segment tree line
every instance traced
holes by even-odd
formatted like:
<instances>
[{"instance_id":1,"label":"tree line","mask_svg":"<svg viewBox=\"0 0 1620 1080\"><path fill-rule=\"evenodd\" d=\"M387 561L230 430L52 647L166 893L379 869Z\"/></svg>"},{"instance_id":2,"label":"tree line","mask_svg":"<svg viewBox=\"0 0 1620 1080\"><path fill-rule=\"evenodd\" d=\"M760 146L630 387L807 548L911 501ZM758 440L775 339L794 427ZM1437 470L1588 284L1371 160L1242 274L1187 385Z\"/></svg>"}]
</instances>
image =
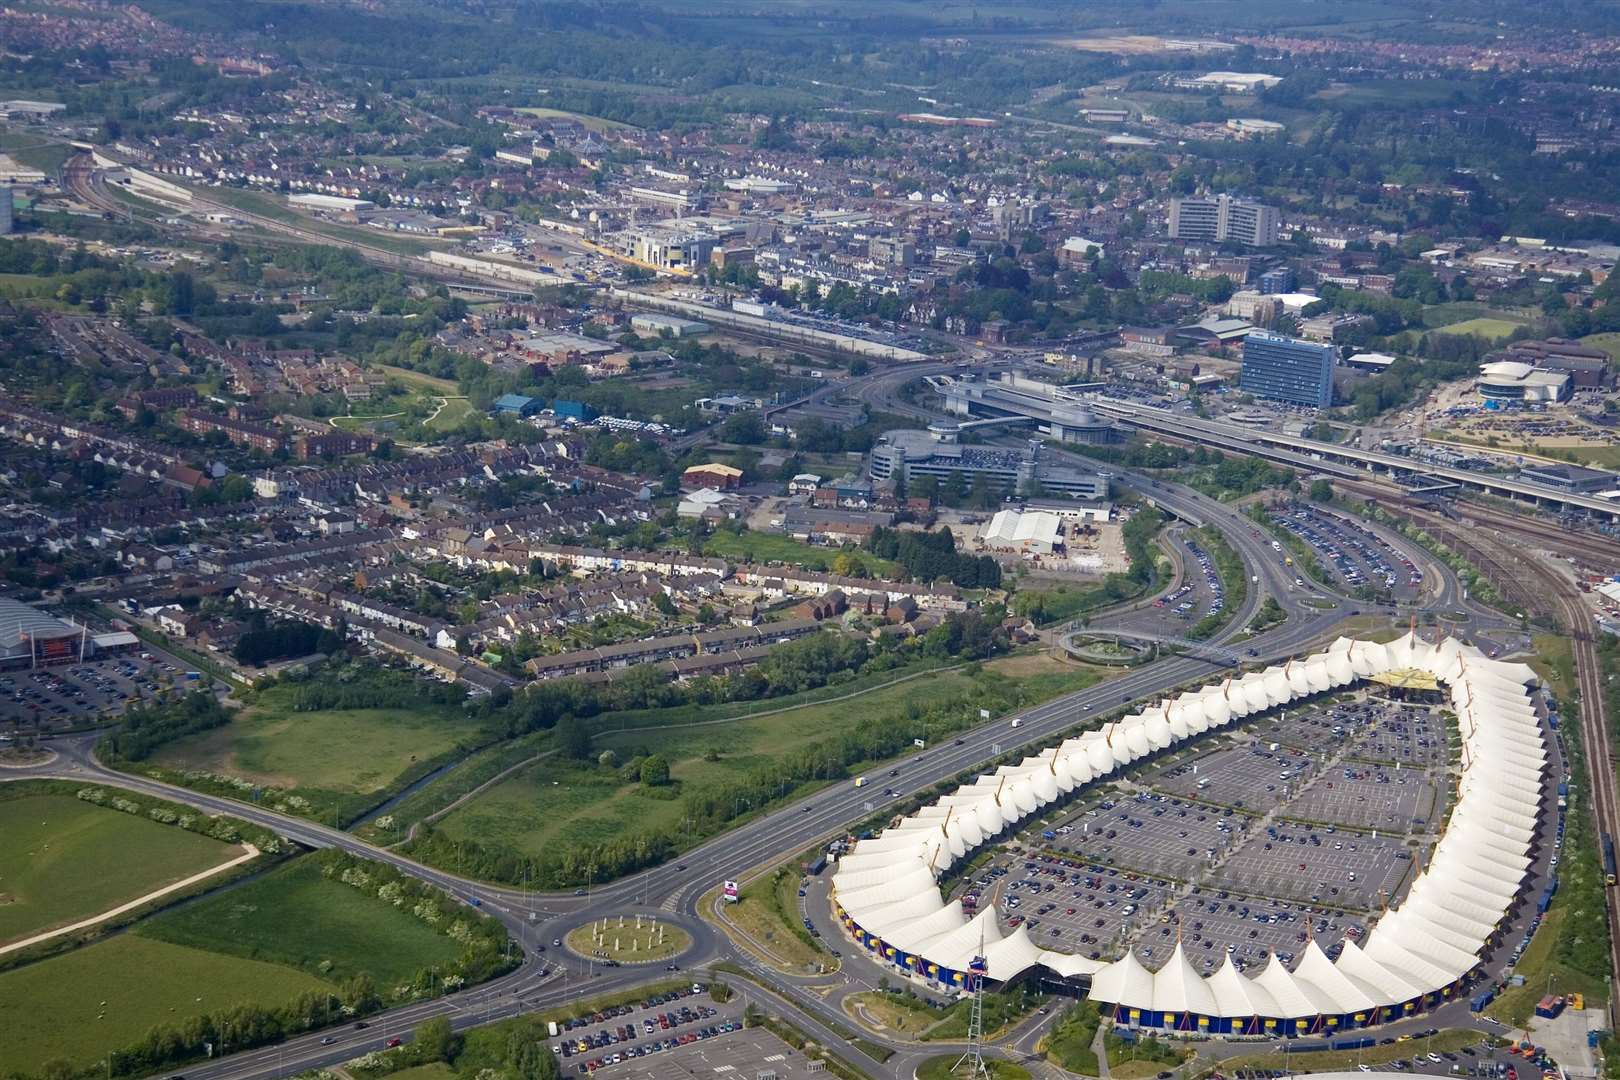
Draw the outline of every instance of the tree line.
<instances>
[{"instance_id":1,"label":"tree line","mask_svg":"<svg viewBox=\"0 0 1620 1080\"><path fill-rule=\"evenodd\" d=\"M876 556L899 563L914 580L925 582L945 580L963 588L999 588L1002 580L1002 569L993 557L957 553L954 535L947 526L933 532L903 531L878 526L863 545Z\"/></svg>"},{"instance_id":2,"label":"tree line","mask_svg":"<svg viewBox=\"0 0 1620 1080\"><path fill-rule=\"evenodd\" d=\"M199 689L170 702L137 703L126 712L122 727L108 736L102 744L109 759L136 762L145 760L159 747L178 738L218 728L229 722L231 714L210 691Z\"/></svg>"},{"instance_id":3,"label":"tree line","mask_svg":"<svg viewBox=\"0 0 1620 1080\"><path fill-rule=\"evenodd\" d=\"M935 740L976 723L980 707L998 711L1022 704L1020 687L1010 680L986 679L971 691L925 710L914 702L862 721L851 731L827 738L742 773L727 783L687 788L679 792L686 824L681 830L651 829L597 840L554 845L539 855L529 855L502 841L448 836L428 825L407 848L413 857L434 865L459 867L461 872L488 880L558 888L613 879L664 861L691 843L792 794L804 783L847 777L850 765L893 757L918 739ZM953 614L923 636L917 648L929 656L983 659L1006 650L1009 642L997 623L976 612ZM590 758L590 724L570 713L557 718L557 746L563 754L579 759ZM565 688L559 688L544 695L554 701L591 705L584 686Z\"/></svg>"}]
</instances>

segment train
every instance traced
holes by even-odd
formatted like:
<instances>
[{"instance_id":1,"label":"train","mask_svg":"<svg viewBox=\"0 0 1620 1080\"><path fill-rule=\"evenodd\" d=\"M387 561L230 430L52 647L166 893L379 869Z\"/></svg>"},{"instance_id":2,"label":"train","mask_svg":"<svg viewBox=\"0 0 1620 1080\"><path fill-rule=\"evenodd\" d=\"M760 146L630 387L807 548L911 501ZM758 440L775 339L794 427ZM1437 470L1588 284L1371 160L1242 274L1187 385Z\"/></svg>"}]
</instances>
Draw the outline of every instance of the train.
<instances>
[{"instance_id":1,"label":"train","mask_svg":"<svg viewBox=\"0 0 1620 1080\"><path fill-rule=\"evenodd\" d=\"M1606 886L1612 886L1616 885L1616 864L1614 843L1611 834L1605 831L1601 836L1603 863Z\"/></svg>"}]
</instances>

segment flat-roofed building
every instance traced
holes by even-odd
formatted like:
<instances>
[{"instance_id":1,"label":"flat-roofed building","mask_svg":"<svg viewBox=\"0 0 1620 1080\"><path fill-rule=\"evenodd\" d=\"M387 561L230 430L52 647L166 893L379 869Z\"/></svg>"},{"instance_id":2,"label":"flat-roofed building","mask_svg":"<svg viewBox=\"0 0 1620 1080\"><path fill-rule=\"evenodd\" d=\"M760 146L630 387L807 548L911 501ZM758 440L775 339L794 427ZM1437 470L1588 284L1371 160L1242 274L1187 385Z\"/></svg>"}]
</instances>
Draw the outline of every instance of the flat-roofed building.
<instances>
[{"instance_id":1,"label":"flat-roofed building","mask_svg":"<svg viewBox=\"0 0 1620 1080\"><path fill-rule=\"evenodd\" d=\"M1567 464L1551 464L1520 468L1519 478L1527 482L1541 484L1568 492L1587 493L1606 491L1616 486L1620 479L1613 473Z\"/></svg>"},{"instance_id":2,"label":"flat-roofed building","mask_svg":"<svg viewBox=\"0 0 1620 1080\"><path fill-rule=\"evenodd\" d=\"M1240 388L1259 397L1319 408L1328 408L1332 403L1334 357L1332 346L1304 341L1272 333L1256 331L1248 334L1244 341L1240 381Z\"/></svg>"},{"instance_id":3,"label":"flat-roofed building","mask_svg":"<svg viewBox=\"0 0 1620 1080\"><path fill-rule=\"evenodd\" d=\"M1224 193L1213 197L1170 199L1167 234L1173 239L1212 243L1233 242L1253 247L1265 247L1277 244L1281 226L1279 211L1270 205L1237 198Z\"/></svg>"}]
</instances>

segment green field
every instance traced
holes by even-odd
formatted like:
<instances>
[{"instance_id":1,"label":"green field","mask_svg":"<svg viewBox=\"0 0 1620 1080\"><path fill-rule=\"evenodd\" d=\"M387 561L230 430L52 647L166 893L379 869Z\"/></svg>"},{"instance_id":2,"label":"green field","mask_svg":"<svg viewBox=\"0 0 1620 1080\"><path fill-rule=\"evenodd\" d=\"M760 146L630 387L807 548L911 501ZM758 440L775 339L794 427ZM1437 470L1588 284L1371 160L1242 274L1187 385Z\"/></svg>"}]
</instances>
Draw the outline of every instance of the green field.
<instances>
[{"instance_id":1,"label":"green field","mask_svg":"<svg viewBox=\"0 0 1620 1080\"><path fill-rule=\"evenodd\" d=\"M30 306L53 310L70 310L69 306L54 299L55 290L60 286L60 282L50 277L28 274L0 273L0 296L12 300L29 300Z\"/></svg>"},{"instance_id":2,"label":"green field","mask_svg":"<svg viewBox=\"0 0 1620 1080\"><path fill-rule=\"evenodd\" d=\"M1609 332L1589 335L1581 339L1582 343L1592 347L1598 348L1608 353L1612 360L1620 361L1620 333Z\"/></svg>"},{"instance_id":3,"label":"green field","mask_svg":"<svg viewBox=\"0 0 1620 1080\"><path fill-rule=\"evenodd\" d=\"M452 431L458 428L469 415L473 415L475 411L470 401L464 397L451 397L446 399L443 407L435 414L430 414L432 418L424 422L424 426L433 431Z\"/></svg>"},{"instance_id":4,"label":"green field","mask_svg":"<svg viewBox=\"0 0 1620 1080\"><path fill-rule=\"evenodd\" d=\"M1316 98L1343 106L1397 107L1430 106L1449 102L1455 94L1461 94L1466 100L1477 96L1478 84L1473 81L1441 79L1409 80L1399 79L1374 79L1350 84L1338 84L1318 92Z\"/></svg>"},{"instance_id":5,"label":"green field","mask_svg":"<svg viewBox=\"0 0 1620 1080\"><path fill-rule=\"evenodd\" d=\"M219 864L239 854L239 849L194 833L64 795L40 795L0 801L0 944L91 917Z\"/></svg>"},{"instance_id":6,"label":"green field","mask_svg":"<svg viewBox=\"0 0 1620 1080\"><path fill-rule=\"evenodd\" d=\"M374 367L389 377L398 379L403 382L420 386L437 395L455 395L461 393L458 385L454 380L440 378L400 367L383 364L379 364Z\"/></svg>"},{"instance_id":7,"label":"green field","mask_svg":"<svg viewBox=\"0 0 1620 1080\"><path fill-rule=\"evenodd\" d=\"M254 1002L281 1004L306 991L319 991L327 985L312 976L279 965L226 956L123 933L98 944L0 974L0 1074L12 1071L38 1072L43 1063L59 1057L81 1065L92 1064L111 1049L133 1044L157 1024L172 1024L187 1016Z\"/></svg>"},{"instance_id":8,"label":"green field","mask_svg":"<svg viewBox=\"0 0 1620 1080\"><path fill-rule=\"evenodd\" d=\"M563 110L540 107L527 107L514 110L539 118L570 118L576 120L588 130L599 133L615 130L635 130L631 125L609 119Z\"/></svg>"},{"instance_id":9,"label":"green field","mask_svg":"<svg viewBox=\"0 0 1620 1080\"><path fill-rule=\"evenodd\" d=\"M1484 337L1494 341L1505 339L1523 324L1499 318L1482 317L1469 319L1442 327L1436 332L1457 335L1475 335Z\"/></svg>"},{"instance_id":10,"label":"green field","mask_svg":"<svg viewBox=\"0 0 1620 1080\"><path fill-rule=\"evenodd\" d=\"M389 1074L390 1080L448 1080L455 1075L450 1066L443 1062L434 1062L429 1064L419 1065Z\"/></svg>"},{"instance_id":11,"label":"green field","mask_svg":"<svg viewBox=\"0 0 1620 1080\"><path fill-rule=\"evenodd\" d=\"M839 556L847 553L865 567L870 576L893 580L900 573L891 561L879 558L864 550L814 546L780 534L747 531L740 535L722 529L714 533L705 544L704 554L708 556L765 563L780 562L816 570L828 570Z\"/></svg>"},{"instance_id":12,"label":"green field","mask_svg":"<svg viewBox=\"0 0 1620 1080\"><path fill-rule=\"evenodd\" d=\"M669 759L675 794L684 786L723 786L744 772L771 763L785 753L850 730L869 717L914 708L920 711L971 698L988 680L1014 684L1025 703L1041 701L1098 681L1096 670L1060 664L1043 656L1012 656L985 664L985 674L973 675L959 668L876 689L851 699L819 702L768 715L653 731L599 734L595 748L615 750L622 760L644 750L659 753ZM669 789L649 790L599 765L548 757L494 786L443 818L436 827L447 838L506 845L532 857L559 843L597 841L653 829L680 829L684 811L680 798L669 798Z\"/></svg>"},{"instance_id":13,"label":"green field","mask_svg":"<svg viewBox=\"0 0 1620 1080\"><path fill-rule=\"evenodd\" d=\"M197 770L298 794L310 802L348 804L375 798L463 743L480 741L481 726L455 707L427 704L415 709L379 708L294 711L295 687L274 687L259 694L255 702L224 727L164 746L151 760L151 765L181 773Z\"/></svg>"},{"instance_id":14,"label":"green field","mask_svg":"<svg viewBox=\"0 0 1620 1080\"><path fill-rule=\"evenodd\" d=\"M246 885L224 891L149 920L137 929L138 936L303 970L312 976L336 982L367 972L381 988L407 981L419 970L452 962L460 954L457 943L407 912L389 906L341 882L323 877L319 863L304 857Z\"/></svg>"}]
</instances>

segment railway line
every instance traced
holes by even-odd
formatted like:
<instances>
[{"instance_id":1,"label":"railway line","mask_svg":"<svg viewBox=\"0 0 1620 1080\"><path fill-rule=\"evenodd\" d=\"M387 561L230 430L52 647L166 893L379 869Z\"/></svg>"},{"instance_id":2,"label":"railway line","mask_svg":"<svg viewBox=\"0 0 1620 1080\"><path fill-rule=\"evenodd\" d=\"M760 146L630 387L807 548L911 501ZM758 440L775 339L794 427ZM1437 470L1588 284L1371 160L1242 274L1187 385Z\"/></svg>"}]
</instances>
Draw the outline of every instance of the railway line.
<instances>
[{"instance_id":1,"label":"railway line","mask_svg":"<svg viewBox=\"0 0 1620 1080\"><path fill-rule=\"evenodd\" d=\"M1533 551L1538 548L1554 553L1588 554L1614 565L1611 542L1506 514L1484 517L1482 511L1457 511L1470 524L1467 529L1439 513L1398 504L1398 495L1357 486L1433 534L1471 560L1506 594L1523 604L1525 610L1543 613L1563 625L1570 640L1579 700L1579 729L1586 775L1598 837L1620 835L1620 807L1616 793L1616 766L1597 651L1597 626L1577 586ZM1609 937L1609 965L1615 986L1620 987L1620 909L1613 890L1606 890L1605 906ZM1612 992L1608 1003L1610 1028L1620 1025L1620 1006Z\"/></svg>"},{"instance_id":2,"label":"railway line","mask_svg":"<svg viewBox=\"0 0 1620 1080\"><path fill-rule=\"evenodd\" d=\"M471 287L511 286L511 282L472 273L448 270L419 257L405 255L350 237L336 237L305 228L298 223L280 220L196 195L186 208L226 215L262 231L255 241L272 244L340 247L353 250L370 263L391 270L438 281L450 287ZM63 186L88 205L119 218L137 216L130 206L111 195L88 156L82 154L68 160L63 169ZM193 236L222 240L240 236L227 228L218 228L181 218L168 222L165 227L185 232Z\"/></svg>"}]
</instances>

